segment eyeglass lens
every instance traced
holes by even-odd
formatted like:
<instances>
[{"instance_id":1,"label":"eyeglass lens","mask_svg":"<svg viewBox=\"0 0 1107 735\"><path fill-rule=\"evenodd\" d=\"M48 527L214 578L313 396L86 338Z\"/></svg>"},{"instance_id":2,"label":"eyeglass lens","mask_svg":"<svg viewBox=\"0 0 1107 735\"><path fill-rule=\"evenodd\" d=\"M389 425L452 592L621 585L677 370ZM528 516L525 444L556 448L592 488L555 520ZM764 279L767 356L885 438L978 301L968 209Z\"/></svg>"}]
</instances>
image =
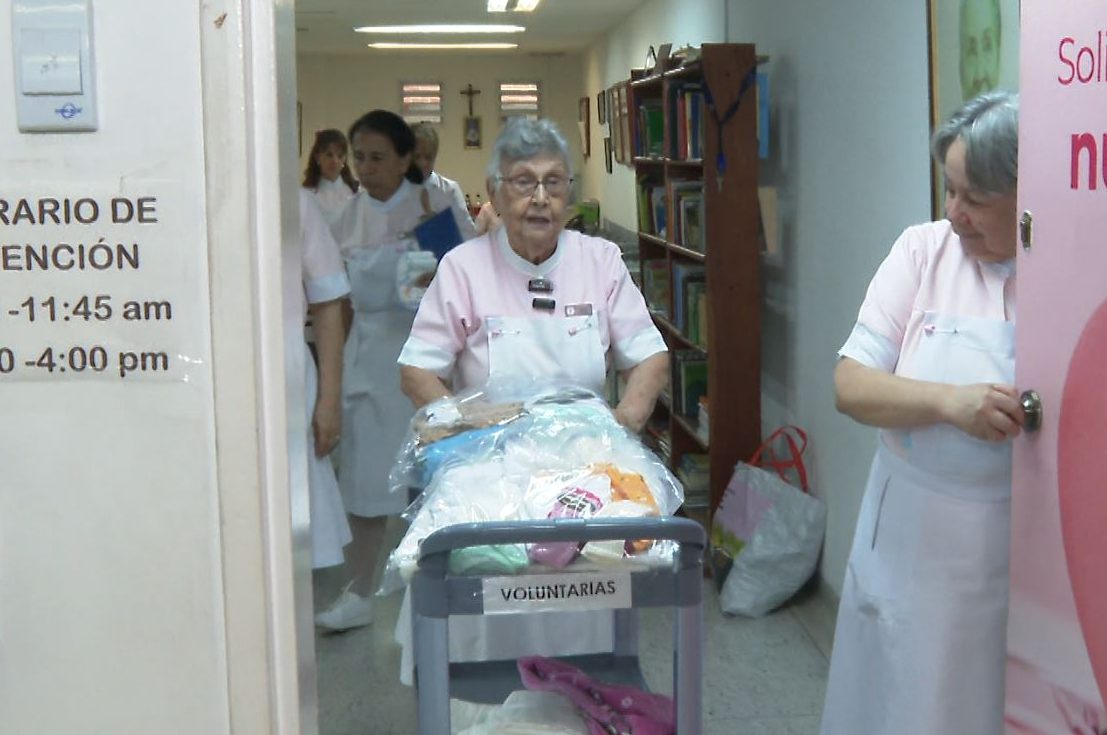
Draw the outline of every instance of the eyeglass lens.
<instances>
[{"instance_id":1,"label":"eyeglass lens","mask_svg":"<svg viewBox=\"0 0 1107 735\"><path fill-rule=\"evenodd\" d=\"M561 177L551 177L540 181L529 177L515 177L505 179L519 196L529 196L535 193L540 182L547 195L559 196L567 190L572 179Z\"/></svg>"}]
</instances>

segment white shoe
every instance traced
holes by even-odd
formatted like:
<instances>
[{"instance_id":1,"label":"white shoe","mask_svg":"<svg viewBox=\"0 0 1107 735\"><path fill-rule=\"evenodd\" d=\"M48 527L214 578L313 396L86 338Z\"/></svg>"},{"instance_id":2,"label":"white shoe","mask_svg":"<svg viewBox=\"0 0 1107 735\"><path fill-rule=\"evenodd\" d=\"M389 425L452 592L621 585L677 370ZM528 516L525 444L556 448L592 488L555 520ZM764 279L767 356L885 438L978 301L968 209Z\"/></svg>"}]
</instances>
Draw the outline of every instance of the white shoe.
<instances>
[{"instance_id":1,"label":"white shoe","mask_svg":"<svg viewBox=\"0 0 1107 735\"><path fill-rule=\"evenodd\" d=\"M315 624L319 627L332 631L338 632L368 625L373 621L373 603L371 597L363 597L351 591L352 583L347 585L327 610L319 613L315 616Z\"/></svg>"}]
</instances>

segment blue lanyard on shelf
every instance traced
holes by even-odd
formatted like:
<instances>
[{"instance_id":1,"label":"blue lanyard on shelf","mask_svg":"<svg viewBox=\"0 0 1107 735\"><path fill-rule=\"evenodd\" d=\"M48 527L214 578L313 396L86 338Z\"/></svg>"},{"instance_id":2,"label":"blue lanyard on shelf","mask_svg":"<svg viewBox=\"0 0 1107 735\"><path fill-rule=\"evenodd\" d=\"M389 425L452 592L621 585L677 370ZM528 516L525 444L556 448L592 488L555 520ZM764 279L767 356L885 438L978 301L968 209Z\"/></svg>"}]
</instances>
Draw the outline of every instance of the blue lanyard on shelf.
<instances>
[{"instance_id":1,"label":"blue lanyard on shelf","mask_svg":"<svg viewBox=\"0 0 1107 735\"><path fill-rule=\"evenodd\" d=\"M704 97L705 102L716 124L717 143L716 166L716 174L717 186L721 192L727 166L723 145L723 130L725 126L734 116L738 110L745 95L756 84L757 72L757 67L755 63L752 68L743 79L736 98L724 114L720 117L710 88L705 77L703 81Z\"/></svg>"}]
</instances>

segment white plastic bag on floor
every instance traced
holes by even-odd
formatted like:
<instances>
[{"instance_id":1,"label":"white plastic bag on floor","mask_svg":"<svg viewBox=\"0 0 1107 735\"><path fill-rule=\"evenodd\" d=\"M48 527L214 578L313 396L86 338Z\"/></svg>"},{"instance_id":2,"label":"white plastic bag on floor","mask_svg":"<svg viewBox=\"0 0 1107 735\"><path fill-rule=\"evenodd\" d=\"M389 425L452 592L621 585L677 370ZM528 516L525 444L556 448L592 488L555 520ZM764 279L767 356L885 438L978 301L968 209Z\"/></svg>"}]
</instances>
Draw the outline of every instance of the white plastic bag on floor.
<instances>
[{"instance_id":1,"label":"white plastic bag on floor","mask_svg":"<svg viewBox=\"0 0 1107 735\"><path fill-rule=\"evenodd\" d=\"M751 464L739 462L713 519L711 538L715 553L731 557L733 561L720 592L720 602L724 612L755 617L768 613L789 599L802 587L815 571L825 532L826 508L821 500L807 493L806 473L801 457L807 436L797 427L785 427L773 434L751 460L774 469L770 471ZM772 442L782 437L790 449L791 458L780 462L771 453ZM786 468L795 469L803 489L787 482L783 474ZM792 433L802 441L798 447Z\"/></svg>"},{"instance_id":2,"label":"white plastic bag on floor","mask_svg":"<svg viewBox=\"0 0 1107 735\"><path fill-rule=\"evenodd\" d=\"M520 690L511 693L503 705L490 708L479 722L461 731L459 735L589 735L590 731L584 719L570 700L560 693Z\"/></svg>"}]
</instances>

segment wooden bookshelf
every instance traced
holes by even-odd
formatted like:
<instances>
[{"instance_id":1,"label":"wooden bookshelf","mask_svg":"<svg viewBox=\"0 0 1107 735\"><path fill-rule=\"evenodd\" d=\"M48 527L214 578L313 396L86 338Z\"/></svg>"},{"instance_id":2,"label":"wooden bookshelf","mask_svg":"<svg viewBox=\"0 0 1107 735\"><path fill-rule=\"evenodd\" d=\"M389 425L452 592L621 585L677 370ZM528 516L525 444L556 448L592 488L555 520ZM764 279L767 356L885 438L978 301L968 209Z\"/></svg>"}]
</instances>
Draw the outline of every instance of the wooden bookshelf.
<instances>
[{"instance_id":1,"label":"wooden bookshelf","mask_svg":"<svg viewBox=\"0 0 1107 735\"><path fill-rule=\"evenodd\" d=\"M711 511L717 507L736 462L748 459L760 443L760 371L761 315L756 86L748 84L732 118L726 121L720 137L717 119L704 103L700 111L703 124L698 147L686 142L692 135L689 109L697 92L709 89L720 117L736 102L748 76L756 72L756 48L750 44L703 44L701 60L684 66L630 81L628 110L631 120L631 159L635 167L641 273L644 293L648 269L652 284L667 273L669 286L668 303L651 303L656 322L672 351L698 349L707 355L708 439L702 437L697 414L680 415L674 386L671 401L658 409L655 425L667 423L671 450L671 467L675 470L686 453L708 454ZM702 278L706 285L695 294L703 293L706 310L706 344L696 344L688 335L689 304L676 305L675 292L688 293L691 280ZM699 221L699 245L682 241L693 234L684 221L674 228L674 210L685 206L694 215L697 185L702 183L702 216ZM659 227L654 206L664 201L664 228ZM718 148L721 139L726 169L720 178ZM685 274L684 289L676 287L674 273ZM677 313L683 314L684 328L677 324ZM643 216L642 206L651 207L648 216ZM654 289L655 301L662 289Z\"/></svg>"}]
</instances>

